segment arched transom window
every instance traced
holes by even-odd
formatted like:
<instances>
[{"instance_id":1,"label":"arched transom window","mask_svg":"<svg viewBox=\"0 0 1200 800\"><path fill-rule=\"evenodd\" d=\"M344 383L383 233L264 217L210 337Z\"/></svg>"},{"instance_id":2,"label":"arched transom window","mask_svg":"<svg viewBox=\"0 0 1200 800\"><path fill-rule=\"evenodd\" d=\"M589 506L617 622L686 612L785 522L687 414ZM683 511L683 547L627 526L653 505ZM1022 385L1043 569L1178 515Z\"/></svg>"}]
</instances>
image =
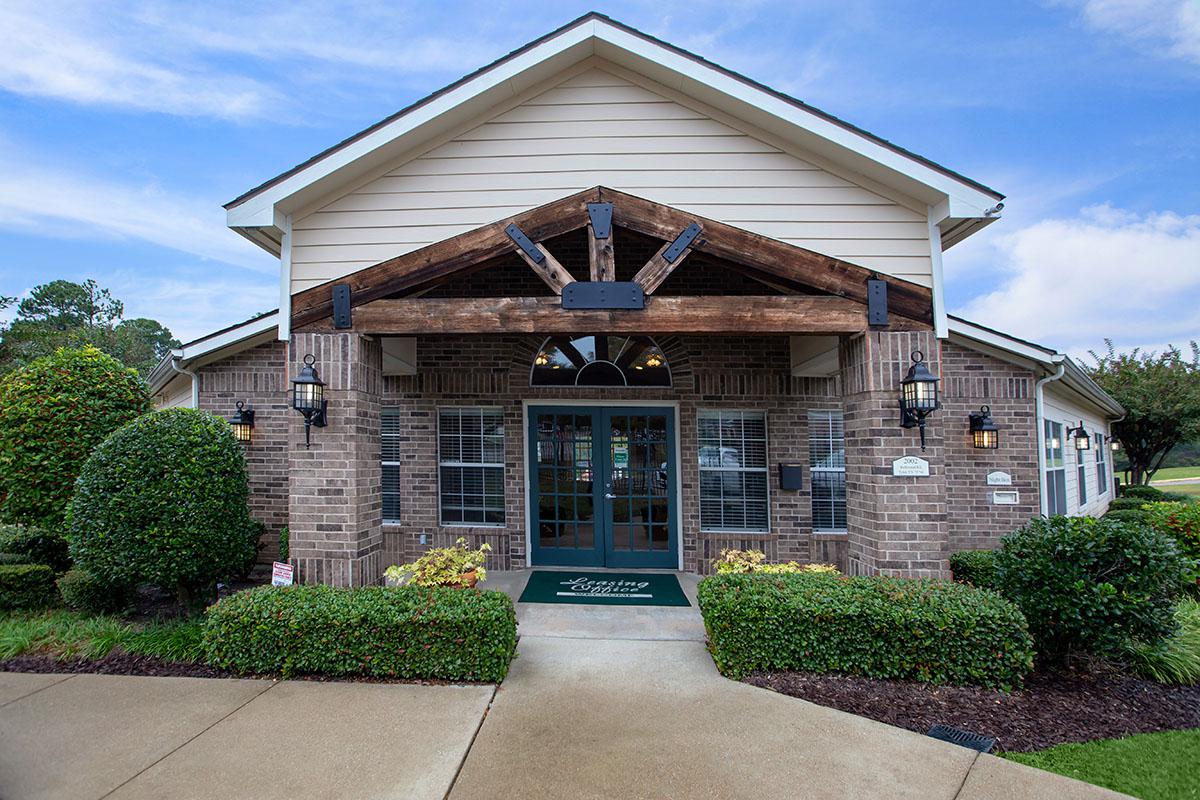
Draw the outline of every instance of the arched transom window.
<instances>
[{"instance_id":1,"label":"arched transom window","mask_svg":"<svg viewBox=\"0 0 1200 800\"><path fill-rule=\"evenodd\" d=\"M605 387L620 386L643 387L665 387L671 385L670 371L665 354L651 338L643 336L602 335L558 336L547 338L535 356L531 372L531 386L574 386Z\"/></svg>"}]
</instances>

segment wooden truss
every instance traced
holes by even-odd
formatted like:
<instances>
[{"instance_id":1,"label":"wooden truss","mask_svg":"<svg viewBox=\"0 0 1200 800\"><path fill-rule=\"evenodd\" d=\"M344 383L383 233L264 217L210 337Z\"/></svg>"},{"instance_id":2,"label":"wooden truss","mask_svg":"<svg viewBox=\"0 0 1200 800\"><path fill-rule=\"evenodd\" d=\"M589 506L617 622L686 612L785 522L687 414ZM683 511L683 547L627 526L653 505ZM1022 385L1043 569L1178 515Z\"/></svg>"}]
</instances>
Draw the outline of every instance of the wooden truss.
<instances>
[{"instance_id":1,"label":"wooden truss","mask_svg":"<svg viewBox=\"0 0 1200 800\"><path fill-rule=\"evenodd\" d=\"M867 330L868 279L878 277L866 268L611 189L596 187L385 261L293 296L292 327L333 328L333 285L347 285L354 330L370 334L546 332L681 333L845 333ZM643 309L564 309L561 304L562 290L574 280L544 244L548 239L583 228L588 230L589 276L594 283L615 281L614 235L618 226L665 242L633 278L647 297ZM515 252L554 293L549 297L434 299L417 295L461 273L472 271ZM764 296L654 297L655 290L696 251L718 258L767 285L795 294ZM930 289L891 277L887 280L888 330L929 330L932 318Z\"/></svg>"}]
</instances>

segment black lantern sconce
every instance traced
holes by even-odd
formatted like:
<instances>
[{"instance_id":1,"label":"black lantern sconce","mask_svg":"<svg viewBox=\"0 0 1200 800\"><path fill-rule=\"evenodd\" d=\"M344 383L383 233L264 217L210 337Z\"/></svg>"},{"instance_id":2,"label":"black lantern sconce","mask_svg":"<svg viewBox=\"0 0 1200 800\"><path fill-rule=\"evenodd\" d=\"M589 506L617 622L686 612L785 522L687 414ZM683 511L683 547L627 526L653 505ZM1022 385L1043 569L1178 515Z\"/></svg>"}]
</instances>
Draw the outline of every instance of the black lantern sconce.
<instances>
[{"instance_id":1,"label":"black lantern sconce","mask_svg":"<svg viewBox=\"0 0 1200 800\"><path fill-rule=\"evenodd\" d=\"M1114 452L1119 452L1122 448L1120 441L1116 439L1111 439L1110 444L1110 449Z\"/></svg>"},{"instance_id":2,"label":"black lantern sconce","mask_svg":"<svg viewBox=\"0 0 1200 800\"><path fill-rule=\"evenodd\" d=\"M1075 449L1078 451L1085 451L1091 449L1091 439L1083 425L1083 421L1081 420L1078 427L1067 429L1067 435L1073 435Z\"/></svg>"},{"instance_id":3,"label":"black lantern sconce","mask_svg":"<svg viewBox=\"0 0 1200 800\"><path fill-rule=\"evenodd\" d=\"M237 401L235 412L229 421L236 439L243 444L251 444L255 413L252 407L247 408L243 401Z\"/></svg>"},{"instance_id":4,"label":"black lantern sconce","mask_svg":"<svg viewBox=\"0 0 1200 800\"><path fill-rule=\"evenodd\" d=\"M997 449L999 445L999 429L994 423L990 415L990 407L984 404L978 413L970 413L969 418L973 447L977 449Z\"/></svg>"},{"instance_id":5,"label":"black lantern sconce","mask_svg":"<svg viewBox=\"0 0 1200 800\"><path fill-rule=\"evenodd\" d=\"M321 381L314 366L316 358L311 354L304 356L304 366L296 377L292 379L292 408L301 414L305 421L305 439L306 449L311 446L310 435L311 427L325 427L327 423L327 401L324 397L325 383Z\"/></svg>"},{"instance_id":6,"label":"black lantern sconce","mask_svg":"<svg viewBox=\"0 0 1200 800\"><path fill-rule=\"evenodd\" d=\"M940 379L929 371L925 363L923 351L915 350L911 357L914 363L901 383L900 409L901 413L901 427L906 428L919 427L922 452L926 447L925 420L929 414L940 408L938 385Z\"/></svg>"}]
</instances>

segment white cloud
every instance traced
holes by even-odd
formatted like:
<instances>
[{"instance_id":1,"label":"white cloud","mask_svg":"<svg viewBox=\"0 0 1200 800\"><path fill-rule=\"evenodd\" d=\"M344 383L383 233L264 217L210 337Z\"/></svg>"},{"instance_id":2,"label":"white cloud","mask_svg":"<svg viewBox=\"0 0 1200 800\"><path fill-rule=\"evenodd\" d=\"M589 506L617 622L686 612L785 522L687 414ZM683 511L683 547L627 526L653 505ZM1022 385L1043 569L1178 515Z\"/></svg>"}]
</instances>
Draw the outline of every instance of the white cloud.
<instances>
[{"instance_id":1,"label":"white cloud","mask_svg":"<svg viewBox=\"0 0 1200 800\"><path fill-rule=\"evenodd\" d=\"M1070 4L1079 7L1083 21L1091 28L1123 38L1156 55L1161 54L1200 64L1200 3L1195 0L1074 0Z\"/></svg>"},{"instance_id":2,"label":"white cloud","mask_svg":"<svg viewBox=\"0 0 1200 800\"><path fill-rule=\"evenodd\" d=\"M992 239L993 262L1000 273L996 290L975 297L953 312L974 321L1076 353L1100 346L1107 336L1123 346L1155 345L1164 341L1181 344L1200 335L1200 215L1183 216L1166 211L1140 215L1106 205L1087 207L1074 217L1047 219Z\"/></svg>"},{"instance_id":3,"label":"white cloud","mask_svg":"<svg viewBox=\"0 0 1200 800\"><path fill-rule=\"evenodd\" d=\"M82 7L13 2L0 5L0 88L16 93L79 103L121 107L183 115L236 119L263 115L279 100L276 92L256 80L187 63L178 52L146 53L161 44L144 30L139 38Z\"/></svg>"},{"instance_id":4,"label":"white cloud","mask_svg":"<svg viewBox=\"0 0 1200 800\"><path fill-rule=\"evenodd\" d=\"M192 268L180 268L151 276L130 272L117 272L99 281L124 302L126 318L146 317L156 319L170 329L177 339L187 342L268 311L278 308L279 282L265 276L221 275Z\"/></svg>"},{"instance_id":5,"label":"white cloud","mask_svg":"<svg viewBox=\"0 0 1200 800\"><path fill-rule=\"evenodd\" d=\"M0 227L53 237L123 239L133 239L268 274L276 273L278 261L225 227L224 212L216 202L172 193L152 184L133 184L107 180L65 167L40 165L0 148Z\"/></svg>"}]
</instances>

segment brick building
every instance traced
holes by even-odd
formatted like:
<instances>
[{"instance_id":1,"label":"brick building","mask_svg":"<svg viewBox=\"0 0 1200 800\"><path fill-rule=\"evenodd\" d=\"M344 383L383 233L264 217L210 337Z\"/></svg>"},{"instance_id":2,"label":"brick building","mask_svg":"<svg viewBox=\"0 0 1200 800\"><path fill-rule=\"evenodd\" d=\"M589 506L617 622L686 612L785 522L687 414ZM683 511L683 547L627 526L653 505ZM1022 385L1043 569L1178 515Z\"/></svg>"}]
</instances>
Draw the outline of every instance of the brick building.
<instances>
[{"instance_id":1,"label":"brick building","mask_svg":"<svg viewBox=\"0 0 1200 800\"><path fill-rule=\"evenodd\" d=\"M753 547L778 560L833 562L852 573L945 576L949 552L984 547L1038 513L1102 513L1112 494L1106 434L1122 410L1062 354L945 314L941 252L999 218L1001 194L682 50L594 14L577 20L249 192L227 206L230 227L280 258L282 309L182 346L159 366L150 380L161 406L190 405L229 417L239 401L256 412L246 452L255 514L268 525L267 559L286 524L300 580L348 585L374 584L385 567L459 538L492 544L495 566L562 565L701 570L725 547ZM940 383L941 406L918 428L900 426L900 381L921 356ZM308 428L287 394L308 357L324 385L325 425ZM969 417L986 405L999 432L997 448L976 448Z\"/></svg>"}]
</instances>

